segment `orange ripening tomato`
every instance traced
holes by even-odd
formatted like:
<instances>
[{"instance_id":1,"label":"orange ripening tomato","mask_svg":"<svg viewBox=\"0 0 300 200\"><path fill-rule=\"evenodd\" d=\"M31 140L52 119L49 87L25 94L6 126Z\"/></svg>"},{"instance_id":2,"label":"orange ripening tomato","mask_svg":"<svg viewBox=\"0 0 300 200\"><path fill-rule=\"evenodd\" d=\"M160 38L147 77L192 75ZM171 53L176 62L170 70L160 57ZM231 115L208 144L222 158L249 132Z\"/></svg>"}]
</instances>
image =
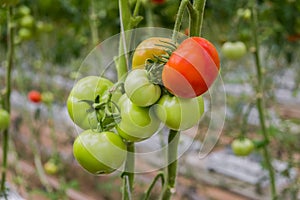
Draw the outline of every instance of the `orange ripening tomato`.
<instances>
[{"instance_id":1,"label":"orange ripening tomato","mask_svg":"<svg viewBox=\"0 0 300 200\"><path fill-rule=\"evenodd\" d=\"M214 45L205 39L200 37L190 37L182 42L176 50L172 54L163 69L162 76L162 80L165 87L173 94L180 97L185 98L191 98L199 96L207 91L212 84L215 80L218 75L220 66L220 62L219 58L218 53Z\"/></svg>"},{"instance_id":2,"label":"orange ripening tomato","mask_svg":"<svg viewBox=\"0 0 300 200\"><path fill-rule=\"evenodd\" d=\"M171 39L160 37L151 37L141 42L137 47L133 55L132 62L132 69L139 69L137 68L144 69L145 67L145 63L147 59L155 59L155 56L160 56L166 54L167 54L164 47L158 45L165 45L167 44L163 42L171 42Z\"/></svg>"}]
</instances>

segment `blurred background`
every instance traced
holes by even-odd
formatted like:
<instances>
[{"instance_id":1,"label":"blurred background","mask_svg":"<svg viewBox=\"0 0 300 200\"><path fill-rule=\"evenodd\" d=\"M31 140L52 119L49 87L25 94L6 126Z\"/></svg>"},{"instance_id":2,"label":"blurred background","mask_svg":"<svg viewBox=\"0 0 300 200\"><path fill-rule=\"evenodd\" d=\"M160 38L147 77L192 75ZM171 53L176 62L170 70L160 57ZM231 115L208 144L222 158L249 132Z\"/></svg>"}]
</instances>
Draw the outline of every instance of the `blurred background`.
<instances>
[{"instance_id":1,"label":"blurred background","mask_svg":"<svg viewBox=\"0 0 300 200\"><path fill-rule=\"evenodd\" d=\"M13 74L12 113L9 178L9 183L22 196L27 199L121 199L121 181L119 173L97 177L88 174L77 165L72 154L72 146L76 133L66 111L65 102L75 80L81 76L78 70L84 59L95 46L110 37L120 32L118 1L90 0L86 1L74 0L20 0L14 8L13 25L15 29L15 53ZM233 155L230 149L230 143L244 131L249 138L259 141L261 137L257 111L255 107L255 68L253 38L251 26L251 11L248 0L211 0L206 3L202 35L216 45L221 59L221 74L225 87L227 108L225 126L211 157L200 161L196 155L201 145L201 130L207 130L205 126L200 127L200 133L191 147L180 159L179 175L175 199L196 199L200 200L217 199L239 200L254 199L270 199L268 185L259 149L246 158L240 158ZM296 0L258 0L258 27L260 50L262 61L266 111L272 157L278 161L278 180L282 180L277 186L280 192L280 199L299 199L300 178L298 174L300 163L300 38L300 2ZM144 17L138 27L159 27L173 29L175 18L180 0L142 0L140 15ZM7 17L6 10L3 6L0 10L0 90L4 89L7 42ZM155 173L137 174L135 198L139 200ZM226 42L242 42L246 49L244 54L237 59L223 50ZM38 104L28 100L27 94L33 90L40 92L44 100ZM186 11L180 32L188 35L188 13ZM139 163L141 168L159 161L159 157L148 162ZM153 192L152 200L159 194L160 188L159 183ZM219 162L224 164L224 170L215 168ZM227 164L221 161L224 153L223 159L228 157ZM180 140L189 140L188 134ZM132 10L136 0L131 0ZM252 178L261 176L261 179ZM249 175L249 171L255 173Z\"/></svg>"}]
</instances>

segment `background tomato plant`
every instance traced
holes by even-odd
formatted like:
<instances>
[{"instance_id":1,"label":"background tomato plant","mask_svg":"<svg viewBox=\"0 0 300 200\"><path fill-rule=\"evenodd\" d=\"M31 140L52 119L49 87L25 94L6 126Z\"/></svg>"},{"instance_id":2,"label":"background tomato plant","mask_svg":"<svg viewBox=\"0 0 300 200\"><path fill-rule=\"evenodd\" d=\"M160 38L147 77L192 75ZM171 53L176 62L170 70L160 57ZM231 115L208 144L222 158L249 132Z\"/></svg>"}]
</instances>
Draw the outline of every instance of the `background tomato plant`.
<instances>
[{"instance_id":1,"label":"background tomato plant","mask_svg":"<svg viewBox=\"0 0 300 200\"><path fill-rule=\"evenodd\" d=\"M33 127L32 113L23 111L41 107L41 116L45 115L44 103L27 105L26 95L33 87L42 93L49 92L54 93L54 98L48 104L49 111L46 115L50 117L41 123L46 127L39 132L40 137L47 143L41 143L41 149L46 149L42 161L46 163L49 157L49 152L54 150L50 141L51 135L49 129L54 131L59 139L59 146L64 158L70 158L63 153L68 152L68 144L72 143L75 138L70 132L70 127L54 120L58 117L57 111L53 112L51 107L63 109L68 93L74 82L85 75L76 72L83 58L95 45L92 39L92 30L97 29L96 41L100 42L109 37L119 32L120 22L118 15L118 1L108 1L90 1L68 0L20 0L15 9L14 21L16 26L15 31L16 36L25 40L16 40L16 54L15 63L16 67L13 82L13 88L17 93L17 100L13 103L20 106L13 108L12 121L13 130L17 130L13 136L18 142L25 141L26 129ZM299 100L300 70L298 65L299 61L300 22L299 18L300 8L298 1L285 0L281 1L260 0L258 8L259 16L259 40L262 46L261 51L264 68L263 72L265 95L264 100L268 110L267 119L271 124L268 128L271 136L270 144L272 148L272 156L288 162L289 166L300 168L296 161L299 155L299 115L297 111ZM203 36L214 43L219 53L224 43L230 41L242 41L247 46L247 54L240 60L233 61L225 59L224 55L220 52L222 78L226 85L228 115L227 122L219 144L221 148L228 147L233 138L239 137L240 125L247 106L252 103L256 97L251 86L254 82L251 53L255 50L252 43L251 18L252 14L247 0L235 1L207 1L203 25ZM173 29L176 14L180 0L167 0L162 4L153 4L151 0L142 2L141 15L145 17L138 27L157 26ZM101 178L101 184L97 185L98 179L88 178L68 161L65 165L70 167L63 168L58 177L66 177L65 182L71 181L77 173L88 179L83 185L89 185L91 189L86 191L91 194L94 190L113 199L120 199L112 196L119 192L119 183L115 177ZM5 54L7 47L6 9L0 8L0 89L2 94L4 87ZM247 137L256 140L261 140L261 134L257 124L257 117L255 109L250 112L247 122ZM35 189L29 183L25 184L28 179L19 173L16 179L16 184L21 187ZM30 160L31 156L24 152L31 152L27 149L16 152L20 159ZM189 26L186 13L181 28L183 33ZM30 14L33 18L33 25L27 18L27 22L22 17ZM297 180L293 187L288 188L288 193L297 190ZM130 6L134 5L135 0L132 0ZM91 8L97 11L94 15ZM90 26L94 21L95 27ZM17 142L16 147L22 146Z\"/></svg>"}]
</instances>

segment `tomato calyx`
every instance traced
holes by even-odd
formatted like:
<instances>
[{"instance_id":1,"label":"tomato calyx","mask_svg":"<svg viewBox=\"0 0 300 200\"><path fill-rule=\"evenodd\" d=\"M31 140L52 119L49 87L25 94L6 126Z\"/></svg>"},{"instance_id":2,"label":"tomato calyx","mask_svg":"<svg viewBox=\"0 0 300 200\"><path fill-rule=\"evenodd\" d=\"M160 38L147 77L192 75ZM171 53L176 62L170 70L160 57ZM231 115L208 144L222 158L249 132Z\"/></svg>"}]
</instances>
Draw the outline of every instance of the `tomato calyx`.
<instances>
[{"instance_id":1,"label":"tomato calyx","mask_svg":"<svg viewBox=\"0 0 300 200\"><path fill-rule=\"evenodd\" d=\"M86 111L88 113L95 113L96 118L98 123L97 126L97 132L103 132L108 131L115 127L121 120L120 109L116 103L112 100L112 96L115 89L110 89L109 92L107 100L101 103L101 99L100 95L97 95L94 101L90 100L80 100L80 102L84 102L90 106Z\"/></svg>"},{"instance_id":2,"label":"tomato calyx","mask_svg":"<svg viewBox=\"0 0 300 200\"><path fill-rule=\"evenodd\" d=\"M162 85L162 79L161 75L162 73L163 67L165 63L156 62L152 60L148 59L150 60L147 60L146 68L148 76L149 81L154 84L161 85Z\"/></svg>"},{"instance_id":3,"label":"tomato calyx","mask_svg":"<svg viewBox=\"0 0 300 200\"><path fill-rule=\"evenodd\" d=\"M147 59L146 61L145 68L148 74L149 81L154 84L160 85L162 86L163 85L162 80L162 73L164 65L167 63L172 53L176 50L177 46L174 43L166 41L160 40L159 41L164 44L155 44L155 46L162 47L164 48L164 51L168 54L164 54L157 56L158 55L153 55L154 59Z\"/></svg>"}]
</instances>

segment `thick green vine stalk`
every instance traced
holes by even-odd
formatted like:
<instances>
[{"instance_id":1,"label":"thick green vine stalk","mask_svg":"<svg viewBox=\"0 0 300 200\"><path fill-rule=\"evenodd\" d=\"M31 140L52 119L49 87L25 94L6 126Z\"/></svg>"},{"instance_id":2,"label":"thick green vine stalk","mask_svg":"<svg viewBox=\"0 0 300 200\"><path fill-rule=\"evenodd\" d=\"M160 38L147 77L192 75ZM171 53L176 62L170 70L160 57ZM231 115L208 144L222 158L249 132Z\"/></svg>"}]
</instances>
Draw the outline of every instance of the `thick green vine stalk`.
<instances>
[{"instance_id":1,"label":"thick green vine stalk","mask_svg":"<svg viewBox=\"0 0 300 200\"><path fill-rule=\"evenodd\" d=\"M187 6L189 2L189 0L182 0L179 8L177 13L177 17L176 19L174 28L172 36L172 40L176 45L177 35L180 30L180 28L183 16Z\"/></svg>"},{"instance_id":2,"label":"thick green vine stalk","mask_svg":"<svg viewBox=\"0 0 300 200\"><path fill-rule=\"evenodd\" d=\"M180 138L180 131L170 130L168 140L168 149L167 160L170 164L168 165L166 174L167 174L166 178L166 182L162 196L162 200L168 200L171 198L172 194L174 194L176 190L175 188L177 173L177 166L178 160L177 156L179 140Z\"/></svg>"},{"instance_id":3,"label":"thick green vine stalk","mask_svg":"<svg viewBox=\"0 0 300 200\"><path fill-rule=\"evenodd\" d=\"M131 200L131 195L133 191L134 183L134 177L135 159L134 154L135 150L135 146L134 143L128 143L127 146L127 155L124 172L122 175L123 181L123 196L122 200Z\"/></svg>"},{"instance_id":4,"label":"thick green vine stalk","mask_svg":"<svg viewBox=\"0 0 300 200\"><path fill-rule=\"evenodd\" d=\"M169 131L168 144L167 157L168 163L171 163L167 166L166 177L166 181L163 192L161 196L162 200L169 200L176 191L175 186L176 188L177 166L178 160L177 155L178 151L178 147L180 136L180 131L171 130ZM193 5L187 0L182 0L178 11L176 20L172 37L172 41L176 41L177 33L179 31L184 12L187 7L190 15L190 36L200 36L201 34L202 24L206 0L195 0Z\"/></svg>"},{"instance_id":5,"label":"thick green vine stalk","mask_svg":"<svg viewBox=\"0 0 300 200\"><path fill-rule=\"evenodd\" d=\"M126 47L126 42L129 36L127 36L125 32L137 26L142 19L142 17L138 16L139 10L141 4L140 0L137 0L135 6L133 13L131 11L129 3L129 0L119 0L119 10L120 14L121 30L119 48L119 57L115 60L118 77L118 81L122 81L121 79L127 74L129 67L128 57ZM124 173L122 174L123 182L123 194L122 200L130 200L132 191L133 191L134 179L135 158L134 157L135 147L134 143L127 143L127 149L128 153L127 156Z\"/></svg>"},{"instance_id":6,"label":"thick green vine stalk","mask_svg":"<svg viewBox=\"0 0 300 200\"><path fill-rule=\"evenodd\" d=\"M256 1L252 0L251 2L252 14L252 22L251 20L252 26L253 36L255 49L254 54L255 61L258 85L257 84L256 105L258 110L260 123L262 131L262 132L265 142L262 148L266 167L269 173L270 182L270 186L272 198L272 200L276 200L277 198L276 186L275 179L275 175L271 160L271 157L268 148L268 144L270 140L269 138L269 134L266 126L265 117L265 108L263 102L264 91L263 86L262 66L261 66L258 36L257 29L258 31L258 25L257 14Z\"/></svg>"},{"instance_id":7,"label":"thick green vine stalk","mask_svg":"<svg viewBox=\"0 0 300 200\"><path fill-rule=\"evenodd\" d=\"M133 14L132 14L130 9L129 0L119 0L119 10L120 14L121 30L119 48L119 57L115 59L117 60L115 62L118 75L118 80L121 80L127 73L129 67L128 56L125 52L127 52L126 47L126 41L129 39L126 37L131 37L126 35L126 31L127 31L136 27L143 18L140 16L138 16L140 5L141 5L140 0L137 0L136 3Z\"/></svg>"},{"instance_id":8,"label":"thick green vine stalk","mask_svg":"<svg viewBox=\"0 0 300 200\"><path fill-rule=\"evenodd\" d=\"M10 104L11 84L11 72L13 67L14 49L14 29L12 20L13 16L13 9L12 7L8 7L7 12L7 24L8 26L7 31L8 43L7 60L6 81L6 86L3 104L3 108L8 111L9 114L10 112ZM5 185L6 180L7 160L9 144L9 129L7 129L3 131L3 147L2 145L3 151L2 173L1 182L1 193L5 193L6 188Z\"/></svg>"},{"instance_id":9,"label":"thick green vine stalk","mask_svg":"<svg viewBox=\"0 0 300 200\"><path fill-rule=\"evenodd\" d=\"M98 30L98 22L97 15L95 9L95 4L94 0L91 0L90 5L90 24L92 40L93 45L97 45L98 41L99 43Z\"/></svg>"},{"instance_id":10,"label":"thick green vine stalk","mask_svg":"<svg viewBox=\"0 0 300 200\"><path fill-rule=\"evenodd\" d=\"M193 4L194 5L189 4L188 7L190 15L190 25L189 23L190 36L201 36L202 27L204 12L206 1L207 0L195 0Z\"/></svg>"}]
</instances>

